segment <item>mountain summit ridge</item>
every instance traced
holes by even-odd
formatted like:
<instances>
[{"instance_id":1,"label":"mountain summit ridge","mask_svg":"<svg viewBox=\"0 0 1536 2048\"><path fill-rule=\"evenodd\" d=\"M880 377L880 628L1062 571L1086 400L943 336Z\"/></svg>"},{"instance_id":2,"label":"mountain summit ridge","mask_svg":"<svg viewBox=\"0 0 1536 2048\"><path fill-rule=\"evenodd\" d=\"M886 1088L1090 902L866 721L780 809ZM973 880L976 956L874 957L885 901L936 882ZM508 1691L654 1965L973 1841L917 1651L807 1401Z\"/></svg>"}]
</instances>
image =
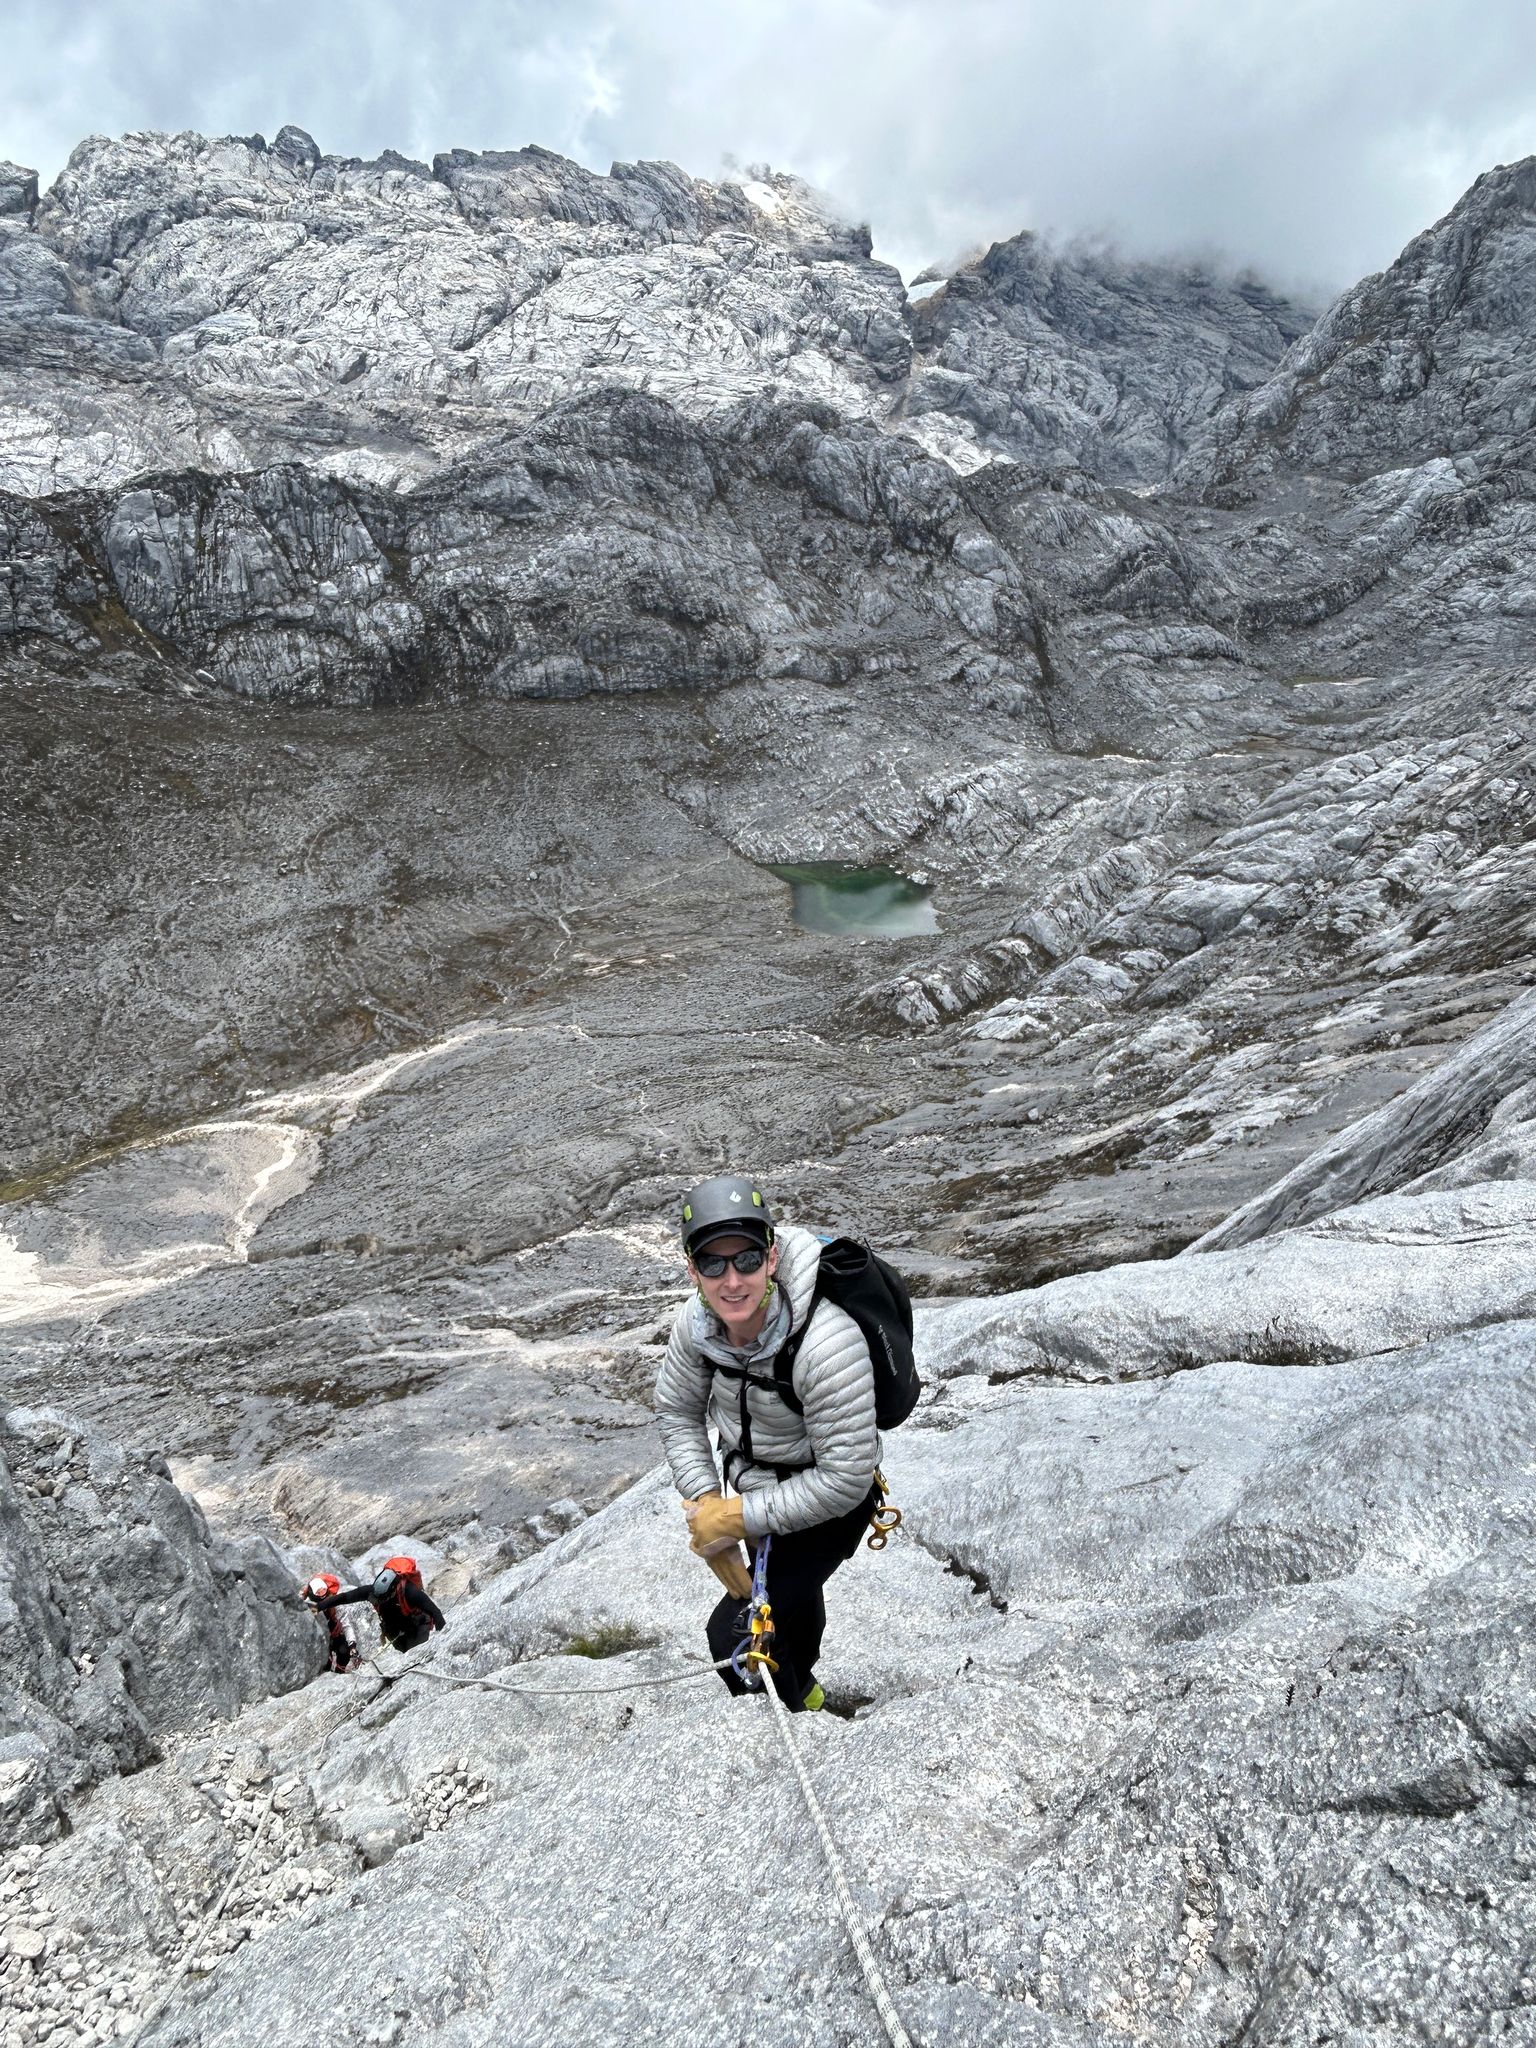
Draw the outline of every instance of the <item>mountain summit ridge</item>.
<instances>
[{"instance_id":1,"label":"mountain summit ridge","mask_svg":"<svg viewBox=\"0 0 1536 2048\"><path fill-rule=\"evenodd\" d=\"M15 442L0 483L27 490L112 485L172 462L219 469L260 464L284 435L333 472L404 486L473 447L477 433L526 421L542 406L604 382L656 390L699 419L741 395L812 396L855 418L900 417L964 467L1013 450L1008 436L977 444L976 400L953 406L961 301L1015 297L1024 235L957 276L915 325L898 274L872 258L869 233L796 177L749 171L709 184L661 161L592 172L535 144L516 152L445 150L428 165L390 151L370 160L324 155L305 130L285 126L275 140L146 132L86 139L28 214L38 239L27 281L11 248L11 320L41 319L72 352L74 380L99 380L99 404L117 417L110 453L84 435L62 389L33 394L31 435L55 411L49 462ZM1296 321L1273 298L1268 328L1242 293L1203 280L1189 306L1179 305L1178 267L1054 257L1052 270L1067 299L1125 297L1132 326L1149 295L1191 341L1200 322L1234 328L1231 344L1202 338L1225 362L1160 410L1181 420L1271 365ZM1050 377L1021 368L1028 351L1058 355L1056 383L1084 382L1072 334L1039 320L989 346L1045 412L1032 441L1051 431ZM1133 438L1150 444L1119 462L1128 475L1169 467L1146 420ZM1094 465L1088 419L1102 399L1079 392L1078 455ZM181 415L173 428L138 417L151 393ZM908 406L915 346L936 351ZM1147 363L1139 383L1184 382L1164 364ZM138 409L133 392L130 364L149 378ZM35 386L51 358L45 350L29 365ZM147 355L102 326L143 337Z\"/></svg>"}]
</instances>

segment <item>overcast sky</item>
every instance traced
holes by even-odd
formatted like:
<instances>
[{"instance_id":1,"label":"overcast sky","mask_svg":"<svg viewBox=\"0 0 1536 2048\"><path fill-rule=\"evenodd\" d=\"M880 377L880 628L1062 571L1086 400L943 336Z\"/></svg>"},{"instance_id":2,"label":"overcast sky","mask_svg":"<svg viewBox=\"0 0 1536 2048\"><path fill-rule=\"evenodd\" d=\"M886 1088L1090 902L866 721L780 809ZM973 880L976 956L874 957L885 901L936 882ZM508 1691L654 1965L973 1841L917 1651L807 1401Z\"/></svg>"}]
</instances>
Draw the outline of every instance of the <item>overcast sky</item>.
<instances>
[{"instance_id":1,"label":"overcast sky","mask_svg":"<svg viewBox=\"0 0 1536 2048\"><path fill-rule=\"evenodd\" d=\"M1108 237L1135 254L1199 253L1326 296L1391 260L1408 237L1441 216L1482 169L1536 152L1536 0L1089 0L457 0L451 9L401 0L0 0L0 152L51 177L85 134L156 128L273 135L286 120L309 129L324 151L360 155L545 144L603 171L614 158L667 157L699 176L717 176L728 160L793 170L830 191L873 227L876 250L910 275L1024 228Z\"/></svg>"}]
</instances>

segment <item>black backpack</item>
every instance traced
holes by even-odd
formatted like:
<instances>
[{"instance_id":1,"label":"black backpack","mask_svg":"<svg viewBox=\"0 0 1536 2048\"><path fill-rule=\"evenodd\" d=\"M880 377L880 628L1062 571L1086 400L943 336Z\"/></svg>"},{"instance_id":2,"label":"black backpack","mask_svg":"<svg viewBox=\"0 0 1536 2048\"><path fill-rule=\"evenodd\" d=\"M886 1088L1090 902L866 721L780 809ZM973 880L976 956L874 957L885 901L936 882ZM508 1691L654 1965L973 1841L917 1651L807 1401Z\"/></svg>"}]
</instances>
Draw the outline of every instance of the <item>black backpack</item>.
<instances>
[{"instance_id":1,"label":"black backpack","mask_svg":"<svg viewBox=\"0 0 1536 2048\"><path fill-rule=\"evenodd\" d=\"M895 1428L911 1414L923 1386L914 1361L913 1316L909 1291L899 1272L865 1245L848 1237L824 1241L811 1306L803 1322L775 1355L771 1382L718 1364L713 1369L740 1379L740 1460L754 1463L747 1399L748 1387L771 1388L797 1416L805 1410L792 1385L793 1366L808 1333L818 1305L825 1299L840 1308L856 1323L867 1344L873 1362L877 1427L883 1432ZM773 1467L780 1478L799 1468Z\"/></svg>"}]
</instances>

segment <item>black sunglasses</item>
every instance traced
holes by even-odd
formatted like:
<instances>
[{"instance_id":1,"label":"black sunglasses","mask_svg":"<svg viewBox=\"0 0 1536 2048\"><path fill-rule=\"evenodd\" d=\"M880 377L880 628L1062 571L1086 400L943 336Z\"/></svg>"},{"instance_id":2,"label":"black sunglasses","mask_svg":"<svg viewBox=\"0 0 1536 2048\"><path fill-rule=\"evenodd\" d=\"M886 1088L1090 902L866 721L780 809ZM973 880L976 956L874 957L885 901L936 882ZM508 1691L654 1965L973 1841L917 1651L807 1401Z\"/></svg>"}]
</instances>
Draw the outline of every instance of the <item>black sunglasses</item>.
<instances>
[{"instance_id":1,"label":"black sunglasses","mask_svg":"<svg viewBox=\"0 0 1536 2048\"><path fill-rule=\"evenodd\" d=\"M731 1255L702 1251L693 1254L693 1264L701 1277L718 1278L726 1272L728 1265L744 1276L759 1271L765 1263L768 1255L761 1247L747 1247Z\"/></svg>"}]
</instances>

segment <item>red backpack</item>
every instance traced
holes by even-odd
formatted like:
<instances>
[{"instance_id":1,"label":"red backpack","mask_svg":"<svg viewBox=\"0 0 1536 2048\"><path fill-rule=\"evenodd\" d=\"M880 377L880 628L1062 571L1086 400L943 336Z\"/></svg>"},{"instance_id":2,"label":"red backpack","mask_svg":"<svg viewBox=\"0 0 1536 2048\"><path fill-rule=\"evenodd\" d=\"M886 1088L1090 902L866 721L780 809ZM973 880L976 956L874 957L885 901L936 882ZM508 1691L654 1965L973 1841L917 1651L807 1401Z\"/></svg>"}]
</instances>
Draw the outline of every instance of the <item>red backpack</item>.
<instances>
[{"instance_id":1,"label":"red backpack","mask_svg":"<svg viewBox=\"0 0 1536 2048\"><path fill-rule=\"evenodd\" d=\"M415 1559L404 1555L388 1557L378 1569L394 1571L398 1577L390 1596L391 1600L404 1604L404 1594L407 1587L417 1591L424 1591L423 1577Z\"/></svg>"}]
</instances>

